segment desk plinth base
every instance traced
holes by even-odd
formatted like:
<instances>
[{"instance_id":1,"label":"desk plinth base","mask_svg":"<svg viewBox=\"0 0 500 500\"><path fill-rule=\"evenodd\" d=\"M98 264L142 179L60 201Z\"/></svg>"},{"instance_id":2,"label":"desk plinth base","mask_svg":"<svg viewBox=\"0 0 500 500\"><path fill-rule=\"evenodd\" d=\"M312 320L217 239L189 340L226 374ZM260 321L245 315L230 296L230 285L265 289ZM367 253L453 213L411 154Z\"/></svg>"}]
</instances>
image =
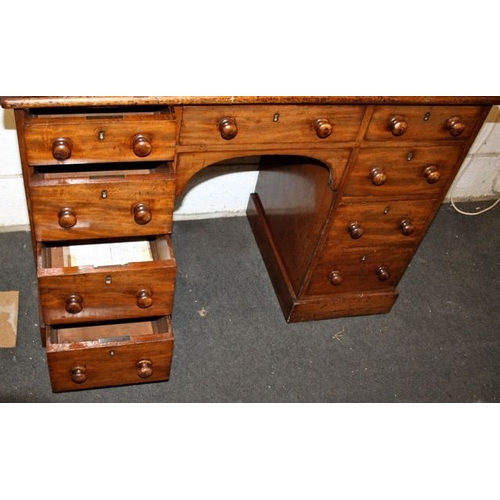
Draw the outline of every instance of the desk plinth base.
<instances>
[{"instance_id":1,"label":"desk plinth base","mask_svg":"<svg viewBox=\"0 0 500 500\"><path fill-rule=\"evenodd\" d=\"M398 293L396 288L391 288L385 291L337 293L333 295L309 296L297 296L292 286L276 245L270 228L267 223L264 209L257 194L252 194L249 201L247 216L254 235L262 255L285 318L288 323L354 316L388 313L397 299Z\"/></svg>"}]
</instances>

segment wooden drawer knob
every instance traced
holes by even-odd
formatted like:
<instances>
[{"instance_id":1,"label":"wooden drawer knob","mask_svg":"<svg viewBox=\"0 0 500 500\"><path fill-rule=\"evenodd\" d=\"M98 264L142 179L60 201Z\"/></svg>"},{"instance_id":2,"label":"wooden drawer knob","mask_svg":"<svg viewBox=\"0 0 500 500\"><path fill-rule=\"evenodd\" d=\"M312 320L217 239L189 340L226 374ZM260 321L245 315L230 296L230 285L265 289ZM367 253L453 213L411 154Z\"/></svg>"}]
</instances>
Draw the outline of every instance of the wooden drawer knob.
<instances>
[{"instance_id":1,"label":"wooden drawer knob","mask_svg":"<svg viewBox=\"0 0 500 500\"><path fill-rule=\"evenodd\" d=\"M145 225L149 223L152 219L152 215L151 211L148 206L143 203L137 203L133 208L133 213L135 222L139 225Z\"/></svg>"},{"instance_id":2,"label":"wooden drawer knob","mask_svg":"<svg viewBox=\"0 0 500 500\"><path fill-rule=\"evenodd\" d=\"M445 123L445 128L449 131L450 135L455 137L459 136L464 132L465 128L465 124L460 116L456 116L449 118Z\"/></svg>"},{"instance_id":3,"label":"wooden drawer knob","mask_svg":"<svg viewBox=\"0 0 500 500\"><path fill-rule=\"evenodd\" d=\"M146 289L141 289L143 290L138 291L136 295L136 302L138 307L142 309L146 309L152 306L153 304L152 292L151 291Z\"/></svg>"},{"instance_id":4,"label":"wooden drawer knob","mask_svg":"<svg viewBox=\"0 0 500 500\"><path fill-rule=\"evenodd\" d=\"M71 314L77 314L83 311L83 298L77 294L73 294L65 298L66 307L66 311Z\"/></svg>"},{"instance_id":5,"label":"wooden drawer knob","mask_svg":"<svg viewBox=\"0 0 500 500\"><path fill-rule=\"evenodd\" d=\"M353 222L348 226L348 230L352 239L358 239L362 237L364 231L360 224L357 222Z\"/></svg>"},{"instance_id":6,"label":"wooden drawer knob","mask_svg":"<svg viewBox=\"0 0 500 500\"><path fill-rule=\"evenodd\" d=\"M315 130L318 137L322 139L329 137L331 134L333 129L332 125L328 119L326 118L318 118L313 121L313 126Z\"/></svg>"},{"instance_id":7,"label":"wooden drawer knob","mask_svg":"<svg viewBox=\"0 0 500 500\"><path fill-rule=\"evenodd\" d=\"M237 121L233 118L224 117L219 122L219 130L222 138L226 140L231 140L236 137L238 133Z\"/></svg>"},{"instance_id":8,"label":"wooden drawer knob","mask_svg":"<svg viewBox=\"0 0 500 500\"><path fill-rule=\"evenodd\" d=\"M142 134L138 134L133 137L132 146L133 151L135 155L142 158L148 156L152 151L152 144L150 138L147 136Z\"/></svg>"},{"instance_id":9,"label":"wooden drawer knob","mask_svg":"<svg viewBox=\"0 0 500 500\"><path fill-rule=\"evenodd\" d=\"M71 141L66 138L58 138L53 141L52 146L52 155L56 160L61 161L67 160L71 157L72 153Z\"/></svg>"},{"instance_id":10,"label":"wooden drawer knob","mask_svg":"<svg viewBox=\"0 0 500 500\"><path fill-rule=\"evenodd\" d=\"M436 166L428 166L424 169L423 173L428 183L431 184L437 183L440 179L441 175Z\"/></svg>"},{"instance_id":11,"label":"wooden drawer knob","mask_svg":"<svg viewBox=\"0 0 500 500\"><path fill-rule=\"evenodd\" d=\"M61 227L65 229L71 228L75 226L77 222L77 218L76 213L72 208L67 207L60 210L58 214L58 222Z\"/></svg>"},{"instance_id":12,"label":"wooden drawer knob","mask_svg":"<svg viewBox=\"0 0 500 500\"><path fill-rule=\"evenodd\" d=\"M335 270L331 272L329 276L330 281L333 286L337 286L341 285L344 280L340 272L336 270Z\"/></svg>"},{"instance_id":13,"label":"wooden drawer knob","mask_svg":"<svg viewBox=\"0 0 500 500\"><path fill-rule=\"evenodd\" d=\"M403 235L408 236L414 233L414 227L413 225L409 219L404 219L401 223L400 227Z\"/></svg>"},{"instance_id":14,"label":"wooden drawer knob","mask_svg":"<svg viewBox=\"0 0 500 500\"><path fill-rule=\"evenodd\" d=\"M378 277L379 281L384 282L389 280L390 278L390 274L387 268L388 267L382 266L377 269L376 273Z\"/></svg>"},{"instance_id":15,"label":"wooden drawer knob","mask_svg":"<svg viewBox=\"0 0 500 500\"><path fill-rule=\"evenodd\" d=\"M387 176L382 168L378 167L374 167L371 171L369 177L374 185L377 186L383 185L386 181L387 180Z\"/></svg>"},{"instance_id":16,"label":"wooden drawer knob","mask_svg":"<svg viewBox=\"0 0 500 500\"><path fill-rule=\"evenodd\" d=\"M71 377L73 382L77 384L81 384L85 382L86 382L87 378L86 372L86 368L82 366L78 366L71 369Z\"/></svg>"},{"instance_id":17,"label":"wooden drawer knob","mask_svg":"<svg viewBox=\"0 0 500 500\"><path fill-rule=\"evenodd\" d=\"M392 117L389 122L389 128L394 136L401 136L405 134L408 128L408 124L405 120L405 118L399 115Z\"/></svg>"},{"instance_id":18,"label":"wooden drawer knob","mask_svg":"<svg viewBox=\"0 0 500 500\"><path fill-rule=\"evenodd\" d=\"M138 374L140 378L148 378L152 376L153 372L153 364L151 360L140 360L137 364L137 366Z\"/></svg>"}]
</instances>

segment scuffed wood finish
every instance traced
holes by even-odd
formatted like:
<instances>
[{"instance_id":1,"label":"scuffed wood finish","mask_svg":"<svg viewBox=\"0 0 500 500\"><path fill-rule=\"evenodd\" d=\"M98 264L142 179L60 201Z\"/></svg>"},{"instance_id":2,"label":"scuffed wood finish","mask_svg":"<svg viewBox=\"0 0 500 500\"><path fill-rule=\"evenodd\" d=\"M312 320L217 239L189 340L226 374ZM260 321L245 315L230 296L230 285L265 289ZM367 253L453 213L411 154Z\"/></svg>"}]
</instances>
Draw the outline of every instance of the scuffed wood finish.
<instances>
[{"instance_id":1,"label":"scuffed wood finish","mask_svg":"<svg viewBox=\"0 0 500 500\"><path fill-rule=\"evenodd\" d=\"M143 106L166 105L233 104L308 104L403 104L407 105L411 104L468 105L491 105L500 103L499 97L481 96L342 96L63 96L57 97L41 96L37 97L27 96L6 96L0 98L0 102L3 107L10 108L72 107L79 106L89 107L100 106Z\"/></svg>"}]
</instances>

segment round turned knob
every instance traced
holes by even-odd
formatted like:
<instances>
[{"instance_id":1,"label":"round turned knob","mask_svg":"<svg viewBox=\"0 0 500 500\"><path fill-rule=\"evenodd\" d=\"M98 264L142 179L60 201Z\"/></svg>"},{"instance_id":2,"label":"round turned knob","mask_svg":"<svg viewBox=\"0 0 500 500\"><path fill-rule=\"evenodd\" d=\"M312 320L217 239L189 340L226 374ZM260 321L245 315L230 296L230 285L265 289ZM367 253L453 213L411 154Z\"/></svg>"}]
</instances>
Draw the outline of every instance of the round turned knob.
<instances>
[{"instance_id":1,"label":"round turned knob","mask_svg":"<svg viewBox=\"0 0 500 500\"><path fill-rule=\"evenodd\" d=\"M382 168L378 167L374 167L371 171L369 176L372 182L375 186L379 186L384 184L387 180L387 176Z\"/></svg>"},{"instance_id":2,"label":"round turned knob","mask_svg":"<svg viewBox=\"0 0 500 500\"><path fill-rule=\"evenodd\" d=\"M329 276L330 281L333 286L337 286L341 285L344 279L339 271L335 270L336 271L332 271Z\"/></svg>"},{"instance_id":3,"label":"round turned knob","mask_svg":"<svg viewBox=\"0 0 500 500\"><path fill-rule=\"evenodd\" d=\"M143 290L138 291L136 295L136 302L138 307L143 309L147 309L153 305L152 291L146 289L141 289Z\"/></svg>"},{"instance_id":4,"label":"round turned knob","mask_svg":"<svg viewBox=\"0 0 500 500\"><path fill-rule=\"evenodd\" d=\"M332 125L328 119L326 118L318 118L313 121L313 126L315 130L318 137L323 139L329 137L331 134L333 129Z\"/></svg>"},{"instance_id":5,"label":"round turned knob","mask_svg":"<svg viewBox=\"0 0 500 500\"><path fill-rule=\"evenodd\" d=\"M353 222L348 226L348 230L352 239L358 239L362 236L364 231L360 224L357 222Z\"/></svg>"},{"instance_id":6,"label":"round turned knob","mask_svg":"<svg viewBox=\"0 0 500 500\"><path fill-rule=\"evenodd\" d=\"M402 234L406 236L412 235L414 231L414 227L413 225L409 219L405 219L401 222L400 226Z\"/></svg>"},{"instance_id":7,"label":"round turned knob","mask_svg":"<svg viewBox=\"0 0 500 500\"><path fill-rule=\"evenodd\" d=\"M152 214L148 206L143 203L137 203L133 208L133 213L135 222L140 225L144 225L148 224L151 220Z\"/></svg>"},{"instance_id":8,"label":"round turned knob","mask_svg":"<svg viewBox=\"0 0 500 500\"><path fill-rule=\"evenodd\" d=\"M148 136L142 134L138 134L133 137L132 146L133 151L136 156L141 157L147 157L151 153L153 148L151 141Z\"/></svg>"},{"instance_id":9,"label":"round turned knob","mask_svg":"<svg viewBox=\"0 0 500 500\"><path fill-rule=\"evenodd\" d=\"M408 123L406 122L404 117L398 115L393 117L392 117L390 121L389 122L389 127L391 131L394 136L401 136L405 134L408 128Z\"/></svg>"},{"instance_id":10,"label":"round turned knob","mask_svg":"<svg viewBox=\"0 0 500 500\"><path fill-rule=\"evenodd\" d=\"M72 294L65 299L66 305L66 311L71 314L76 314L80 313L83 309L83 298L80 296L76 294Z\"/></svg>"},{"instance_id":11,"label":"round turned knob","mask_svg":"<svg viewBox=\"0 0 500 500\"><path fill-rule=\"evenodd\" d=\"M464 132L465 128L465 124L460 116L456 116L449 118L445 123L445 128L449 131L450 135L454 136L455 137L459 136Z\"/></svg>"},{"instance_id":12,"label":"round turned knob","mask_svg":"<svg viewBox=\"0 0 500 500\"><path fill-rule=\"evenodd\" d=\"M428 166L424 169L423 173L428 183L431 184L437 183L440 179L441 175L436 166Z\"/></svg>"},{"instance_id":13,"label":"round turned knob","mask_svg":"<svg viewBox=\"0 0 500 500\"><path fill-rule=\"evenodd\" d=\"M237 136L238 132L236 121L234 118L230 118L224 117L219 122L219 128L222 139L229 140L233 139Z\"/></svg>"},{"instance_id":14,"label":"round turned knob","mask_svg":"<svg viewBox=\"0 0 500 500\"><path fill-rule=\"evenodd\" d=\"M78 366L71 369L71 377L73 382L77 384L81 384L85 382L87 380L86 369L86 368L82 366Z\"/></svg>"},{"instance_id":15,"label":"round turned knob","mask_svg":"<svg viewBox=\"0 0 500 500\"><path fill-rule=\"evenodd\" d=\"M389 280L390 276L390 274L387 268L388 267L382 266L377 269L376 273L378 277L379 281L383 281L382 282Z\"/></svg>"},{"instance_id":16,"label":"round turned knob","mask_svg":"<svg viewBox=\"0 0 500 500\"><path fill-rule=\"evenodd\" d=\"M59 161L63 161L69 159L72 153L71 143L69 139L65 138L58 138L53 141L52 146L52 154L55 159Z\"/></svg>"},{"instance_id":17,"label":"round turned knob","mask_svg":"<svg viewBox=\"0 0 500 500\"><path fill-rule=\"evenodd\" d=\"M140 360L137 364L137 368L139 377L144 378L148 378L152 376L153 372L153 365L152 361L148 360Z\"/></svg>"},{"instance_id":18,"label":"round turned knob","mask_svg":"<svg viewBox=\"0 0 500 500\"><path fill-rule=\"evenodd\" d=\"M67 207L60 210L58 214L58 220L59 224L62 228L67 229L71 228L75 226L77 222L77 218L76 213L72 208Z\"/></svg>"}]
</instances>

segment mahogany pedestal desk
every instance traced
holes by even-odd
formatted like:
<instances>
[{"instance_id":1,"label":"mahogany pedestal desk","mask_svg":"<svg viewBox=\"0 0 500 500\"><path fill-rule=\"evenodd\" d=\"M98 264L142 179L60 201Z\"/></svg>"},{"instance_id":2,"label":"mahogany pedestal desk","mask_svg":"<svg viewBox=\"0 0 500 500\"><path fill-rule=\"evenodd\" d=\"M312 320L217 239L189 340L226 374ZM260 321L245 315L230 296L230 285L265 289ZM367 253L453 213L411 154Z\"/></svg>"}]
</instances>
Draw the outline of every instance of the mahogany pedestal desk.
<instances>
[{"instance_id":1,"label":"mahogany pedestal desk","mask_svg":"<svg viewBox=\"0 0 500 500\"><path fill-rule=\"evenodd\" d=\"M54 392L169 380L174 341L172 322L176 273L176 263L171 241L174 202L193 175L212 164L235 157L259 156L261 164L256 190L249 201L248 216L287 322L292 322L389 312L397 297L397 285L431 223L491 106L500 103L500 97L3 97L1 106L14 109L36 261L42 338L46 350L52 386Z\"/></svg>"}]
</instances>

